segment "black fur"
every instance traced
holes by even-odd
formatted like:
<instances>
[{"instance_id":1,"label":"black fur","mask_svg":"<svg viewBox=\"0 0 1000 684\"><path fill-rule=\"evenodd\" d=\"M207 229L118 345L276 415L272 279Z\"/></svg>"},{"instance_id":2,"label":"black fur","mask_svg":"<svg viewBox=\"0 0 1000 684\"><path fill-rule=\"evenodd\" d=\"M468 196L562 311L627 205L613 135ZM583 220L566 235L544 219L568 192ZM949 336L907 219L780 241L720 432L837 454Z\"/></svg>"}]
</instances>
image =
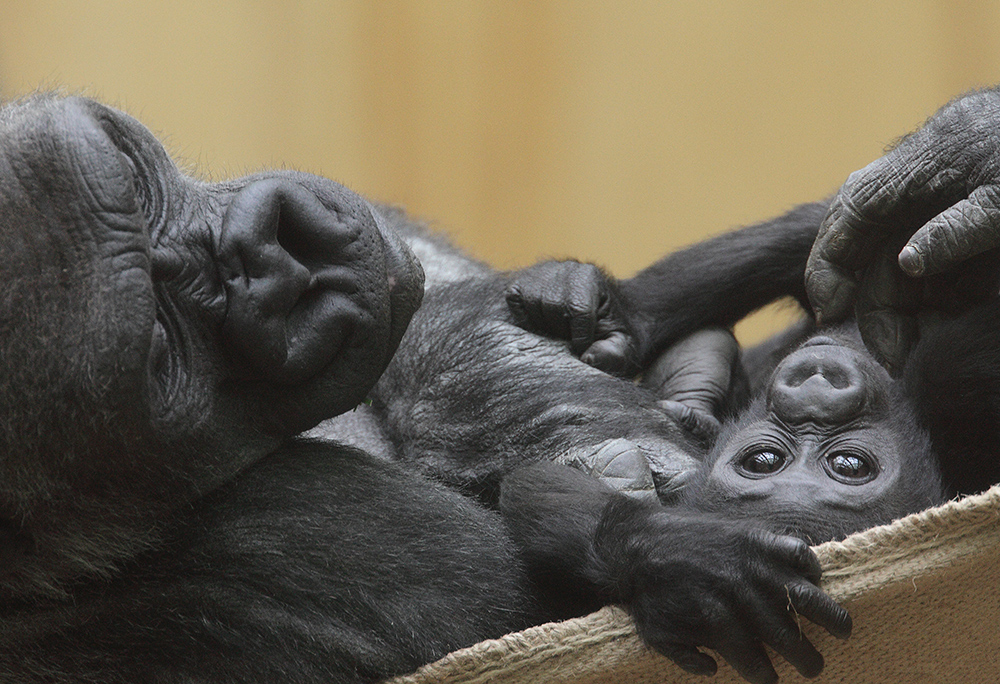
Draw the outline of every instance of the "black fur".
<instances>
[{"instance_id":1,"label":"black fur","mask_svg":"<svg viewBox=\"0 0 1000 684\"><path fill-rule=\"evenodd\" d=\"M476 264L333 182L303 173L268 172L224 183L203 183L181 174L152 135L133 119L88 99L39 96L0 109L0 508L0 680L26 682L370 682L413 669L458 647L612 601L629 605L647 642L691 671L709 672L716 664L696 647L713 647L754 683L775 680L762 644L769 644L806 674L818 672L823 660L796 626L802 615L841 637L851 630L848 614L819 590L816 560L803 542L700 514L675 515L655 501L653 475L666 497L692 463L692 443L647 392L583 366L561 345L514 328L502 303L506 277ZM428 262L427 309L400 343L423 294L421 269L390 224L399 228ZM296 434L346 410L342 423L326 424L313 442ZM370 453L330 439L350 432ZM400 353L376 389L371 390L399 345ZM371 393L373 404L350 411Z\"/></svg>"}]
</instances>

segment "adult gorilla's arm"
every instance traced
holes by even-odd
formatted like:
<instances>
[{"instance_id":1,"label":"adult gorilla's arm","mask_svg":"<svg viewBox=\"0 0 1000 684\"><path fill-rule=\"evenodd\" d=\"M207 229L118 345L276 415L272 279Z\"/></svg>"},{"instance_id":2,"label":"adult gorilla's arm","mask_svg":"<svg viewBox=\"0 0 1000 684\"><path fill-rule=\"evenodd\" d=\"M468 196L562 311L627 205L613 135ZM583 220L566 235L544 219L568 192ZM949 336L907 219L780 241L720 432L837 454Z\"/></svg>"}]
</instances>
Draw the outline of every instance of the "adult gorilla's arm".
<instances>
[{"instance_id":1,"label":"adult gorilla's arm","mask_svg":"<svg viewBox=\"0 0 1000 684\"><path fill-rule=\"evenodd\" d=\"M614 374L627 375L646 367L674 341L704 327L730 327L748 314L778 298L791 295L808 308L803 278L806 260L829 204L823 202L801 205L783 216L710 239L669 255L629 279L617 281L593 265L574 262L546 262L521 272L508 290L507 299L516 321L524 327L570 340L585 362Z\"/></svg>"},{"instance_id":2,"label":"adult gorilla's arm","mask_svg":"<svg viewBox=\"0 0 1000 684\"><path fill-rule=\"evenodd\" d=\"M946 105L916 132L902 139L891 152L850 176L833 201L807 265L805 284L818 319L831 323L855 315L865 343L892 373L898 372L918 335L917 313L932 307L950 312L997 293L998 248L1000 244L1000 89L973 92ZM929 278L964 262L962 276Z\"/></svg>"}]
</instances>

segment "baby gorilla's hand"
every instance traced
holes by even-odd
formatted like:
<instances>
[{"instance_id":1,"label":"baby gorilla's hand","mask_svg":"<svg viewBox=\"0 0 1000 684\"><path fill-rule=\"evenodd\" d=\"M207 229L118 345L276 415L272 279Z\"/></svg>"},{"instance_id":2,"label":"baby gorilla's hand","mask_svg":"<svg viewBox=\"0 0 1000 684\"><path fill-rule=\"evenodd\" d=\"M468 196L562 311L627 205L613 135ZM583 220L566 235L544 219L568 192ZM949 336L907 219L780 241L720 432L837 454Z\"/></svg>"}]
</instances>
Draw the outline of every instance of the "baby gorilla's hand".
<instances>
[{"instance_id":1,"label":"baby gorilla's hand","mask_svg":"<svg viewBox=\"0 0 1000 684\"><path fill-rule=\"evenodd\" d=\"M803 541L713 517L642 506L637 502L619 498L610 505L596 537L597 552L609 564L609 577L622 579L616 588L633 615L643 641L693 674L713 674L717 667L715 660L698 647L712 648L749 681L762 684L777 681L777 675L764 648L765 643L788 661L805 677L815 677L823 668L823 658L801 631L798 618L805 617L838 637L846 638L852 629L849 614L817 587L821 571L815 556Z\"/></svg>"},{"instance_id":2,"label":"baby gorilla's hand","mask_svg":"<svg viewBox=\"0 0 1000 684\"><path fill-rule=\"evenodd\" d=\"M506 299L516 325L527 330L569 341L572 349L584 362L614 375L631 376L638 371L637 336L631 321L631 310L616 281L596 266L575 261L548 261L515 273L506 289Z\"/></svg>"},{"instance_id":3,"label":"baby gorilla's hand","mask_svg":"<svg viewBox=\"0 0 1000 684\"><path fill-rule=\"evenodd\" d=\"M707 446L713 442L720 428L720 419L746 399L749 392L749 384L740 360L740 348L731 331L723 328L707 328L682 339L665 351L644 374L642 384L653 391L661 400L663 410L677 419L684 428Z\"/></svg>"}]
</instances>

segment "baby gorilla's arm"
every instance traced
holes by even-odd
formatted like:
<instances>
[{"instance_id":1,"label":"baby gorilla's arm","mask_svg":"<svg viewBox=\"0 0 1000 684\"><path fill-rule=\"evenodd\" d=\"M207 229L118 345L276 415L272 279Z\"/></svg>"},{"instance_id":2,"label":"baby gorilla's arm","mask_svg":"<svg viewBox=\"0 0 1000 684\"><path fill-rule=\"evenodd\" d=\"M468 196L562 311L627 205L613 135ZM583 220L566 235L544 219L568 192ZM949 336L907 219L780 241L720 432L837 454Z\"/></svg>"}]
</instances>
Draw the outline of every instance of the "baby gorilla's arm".
<instances>
[{"instance_id":1,"label":"baby gorilla's arm","mask_svg":"<svg viewBox=\"0 0 1000 684\"><path fill-rule=\"evenodd\" d=\"M550 610L560 617L603 602L621 602L628 607L645 642L691 673L713 674L717 663L698 647L712 648L750 682L776 682L776 674L763 647L766 643L806 676L815 676L823 668L823 658L800 630L795 618L802 615L839 637L847 637L852 629L849 614L818 588L820 570L817 559L803 541L703 514L679 512L623 495L571 468L542 463L511 473L502 484L499 507L537 585L544 588L551 601Z\"/></svg>"}]
</instances>

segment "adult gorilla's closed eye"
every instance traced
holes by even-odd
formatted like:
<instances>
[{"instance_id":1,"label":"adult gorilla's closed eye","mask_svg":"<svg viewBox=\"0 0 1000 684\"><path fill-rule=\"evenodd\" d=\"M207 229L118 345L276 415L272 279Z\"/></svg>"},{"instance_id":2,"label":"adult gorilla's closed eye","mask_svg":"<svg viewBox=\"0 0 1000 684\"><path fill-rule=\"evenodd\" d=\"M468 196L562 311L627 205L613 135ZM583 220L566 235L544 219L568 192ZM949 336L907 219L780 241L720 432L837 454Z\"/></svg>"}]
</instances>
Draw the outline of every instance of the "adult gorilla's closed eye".
<instances>
[{"instance_id":1,"label":"adult gorilla's closed eye","mask_svg":"<svg viewBox=\"0 0 1000 684\"><path fill-rule=\"evenodd\" d=\"M950 104L885 157L852 176L832 202L801 206L783 217L722 236L667 257L628 280L616 283L592 266L571 262L543 264L524 272L507 295L522 324L570 337L589 362L619 373L647 367L675 340L703 326L729 326L757 307L783 295L793 295L809 310L806 290L826 322L852 318L845 326L813 332L812 325L799 325L744 356L753 402L737 419L728 421L684 501L697 508L751 515L814 540L838 536L940 502L939 468L948 493L976 492L1000 481L1000 419L993 399L998 391L1000 283L996 210L1000 148L1000 91L973 92ZM728 376L728 367L689 342L664 357L669 368L708 361L707 377ZM691 411L703 414L716 408L695 401ZM671 375L653 370L655 386ZM711 426L712 415L691 422ZM876 358L902 379L893 380ZM560 320L584 320L570 327Z\"/></svg>"},{"instance_id":2,"label":"adult gorilla's closed eye","mask_svg":"<svg viewBox=\"0 0 1000 684\"><path fill-rule=\"evenodd\" d=\"M574 469L550 464L501 466L496 511L406 468L347 446L294 439L295 434L362 401L389 360L421 298L421 271L377 210L336 183L300 173L267 173L222 184L203 184L179 173L156 140L133 119L88 100L40 96L0 109L0 355L0 678L22 682L250 681L369 682L414 668L458 647L601 602L626 602L648 641L692 671L709 672L715 663L696 646L713 646L753 682L775 677L760 642L766 642L808 675L817 672L823 661L795 626L799 613L841 636L851 629L847 614L818 589L816 560L801 541L723 523L709 514L671 515L657 504L624 495Z\"/></svg>"}]
</instances>

